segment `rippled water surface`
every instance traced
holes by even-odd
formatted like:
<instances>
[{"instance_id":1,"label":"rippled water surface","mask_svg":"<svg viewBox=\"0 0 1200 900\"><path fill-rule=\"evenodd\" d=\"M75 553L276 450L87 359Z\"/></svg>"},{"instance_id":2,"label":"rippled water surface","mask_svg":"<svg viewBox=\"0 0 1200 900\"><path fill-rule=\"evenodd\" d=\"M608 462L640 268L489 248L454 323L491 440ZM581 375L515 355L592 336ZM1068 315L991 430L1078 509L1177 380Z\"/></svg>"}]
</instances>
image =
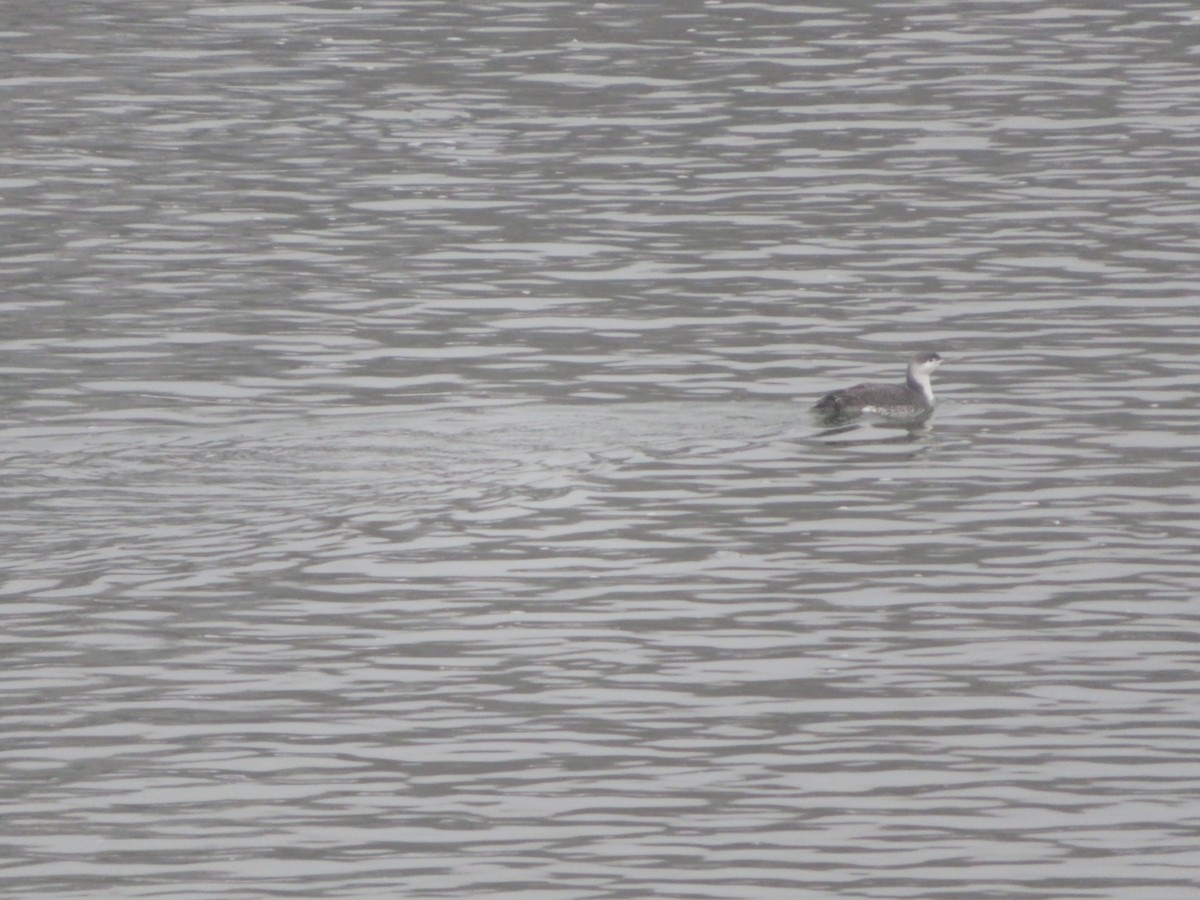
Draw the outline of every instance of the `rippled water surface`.
<instances>
[{"instance_id":1,"label":"rippled water surface","mask_svg":"<svg viewBox=\"0 0 1200 900\"><path fill-rule=\"evenodd\" d=\"M1200 267L1200 12L1180 1L1051 6L1029 3L511 2L53 3L13 0L0 9L0 279L0 485L4 674L0 682L0 894L17 897L639 898L1177 898L1200 896L1200 525L1196 272ZM805 409L831 387L900 376L909 353L941 351L936 417L915 431L876 422L822 432Z\"/></svg>"}]
</instances>

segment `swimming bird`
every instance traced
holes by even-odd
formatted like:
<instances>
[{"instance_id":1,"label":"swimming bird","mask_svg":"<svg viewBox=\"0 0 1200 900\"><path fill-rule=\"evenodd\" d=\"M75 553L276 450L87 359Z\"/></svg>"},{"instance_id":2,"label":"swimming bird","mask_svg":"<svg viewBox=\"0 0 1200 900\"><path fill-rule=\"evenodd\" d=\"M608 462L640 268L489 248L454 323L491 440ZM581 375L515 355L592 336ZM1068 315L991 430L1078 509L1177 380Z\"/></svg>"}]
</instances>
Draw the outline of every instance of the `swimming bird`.
<instances>
[{"instance_id":1,"label":"swimming bird","mask_svg":"<svg viewBox=\"0 0 1200 900\"><path fill-rule=\"evenodd\" d=\"M828 422L843 422L856 418L865 413L875 414L889 419L905 421L925 419L932 414L936 402L932 388L931 376L944 360L937 352L921 352L913 356L908 365L905 385L894 385L867 383L832 392L823 397L812 409Z\"/></svg>"}]
</instances>

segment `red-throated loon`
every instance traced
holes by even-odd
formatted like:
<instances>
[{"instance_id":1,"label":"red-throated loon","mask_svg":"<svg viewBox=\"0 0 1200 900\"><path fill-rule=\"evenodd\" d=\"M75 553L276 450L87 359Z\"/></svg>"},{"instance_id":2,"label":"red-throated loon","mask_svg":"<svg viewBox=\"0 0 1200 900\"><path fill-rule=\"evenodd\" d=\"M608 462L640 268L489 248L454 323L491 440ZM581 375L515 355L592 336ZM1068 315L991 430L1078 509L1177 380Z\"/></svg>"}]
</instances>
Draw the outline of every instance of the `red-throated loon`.
<instances>
[{"instance_id":1,"label":"red-throated loon","mask_svg":"<svg viewBox=\"0 0 1200 900\"><path fill-rule=\"evenodd\" d=\"M813 408L818 414L831 422L846 421L867 413L900 420L912 420L928 417L933 411L936 401L932 390L931 375L944 360L937 352L922 352L913 356L908 365L905 385L861 384L827 394Z\"/></svg>"}]
</instances>

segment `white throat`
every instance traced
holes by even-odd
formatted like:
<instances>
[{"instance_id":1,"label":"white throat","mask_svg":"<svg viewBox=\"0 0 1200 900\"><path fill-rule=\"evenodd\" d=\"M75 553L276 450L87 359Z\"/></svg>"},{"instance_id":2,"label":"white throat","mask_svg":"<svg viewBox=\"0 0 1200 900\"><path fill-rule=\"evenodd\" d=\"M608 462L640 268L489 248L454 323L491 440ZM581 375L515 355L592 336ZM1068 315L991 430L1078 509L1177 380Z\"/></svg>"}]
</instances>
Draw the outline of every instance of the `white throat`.
<instances>
[{"instance_id":1,"label":"white throat","mask_svg":"<svg viewBox=\"0 0 1200 900\"><path fill-rule=\"evenodd\" d=\"M932 371L920 369L914 366L910 368L907 374L907 380L910 387L920 392L928 403L932 405L936 402L932 387L931 378Z\"/></svg>"}]
</instances>

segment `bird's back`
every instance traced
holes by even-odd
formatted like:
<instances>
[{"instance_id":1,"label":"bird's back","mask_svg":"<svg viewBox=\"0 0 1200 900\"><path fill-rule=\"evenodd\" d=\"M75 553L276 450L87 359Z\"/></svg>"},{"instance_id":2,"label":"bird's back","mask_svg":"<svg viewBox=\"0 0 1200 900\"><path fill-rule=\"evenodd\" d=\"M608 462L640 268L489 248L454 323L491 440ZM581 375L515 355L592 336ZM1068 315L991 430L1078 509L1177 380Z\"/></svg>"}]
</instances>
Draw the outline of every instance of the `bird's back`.
<instances>
[{"instance_id":1,"label":"bird's back","mask_svg":"<svg viewBox=\"0 0 1200 900\"><path fill-rule=\"evenodd\" d=\"M907 386L865 383L829 393L816 404L814 409L827 416L834 417L854 416L868 411L888 415L910 415L924 411L928 405L923 396Z\"/></svg>"}]
</instances>

